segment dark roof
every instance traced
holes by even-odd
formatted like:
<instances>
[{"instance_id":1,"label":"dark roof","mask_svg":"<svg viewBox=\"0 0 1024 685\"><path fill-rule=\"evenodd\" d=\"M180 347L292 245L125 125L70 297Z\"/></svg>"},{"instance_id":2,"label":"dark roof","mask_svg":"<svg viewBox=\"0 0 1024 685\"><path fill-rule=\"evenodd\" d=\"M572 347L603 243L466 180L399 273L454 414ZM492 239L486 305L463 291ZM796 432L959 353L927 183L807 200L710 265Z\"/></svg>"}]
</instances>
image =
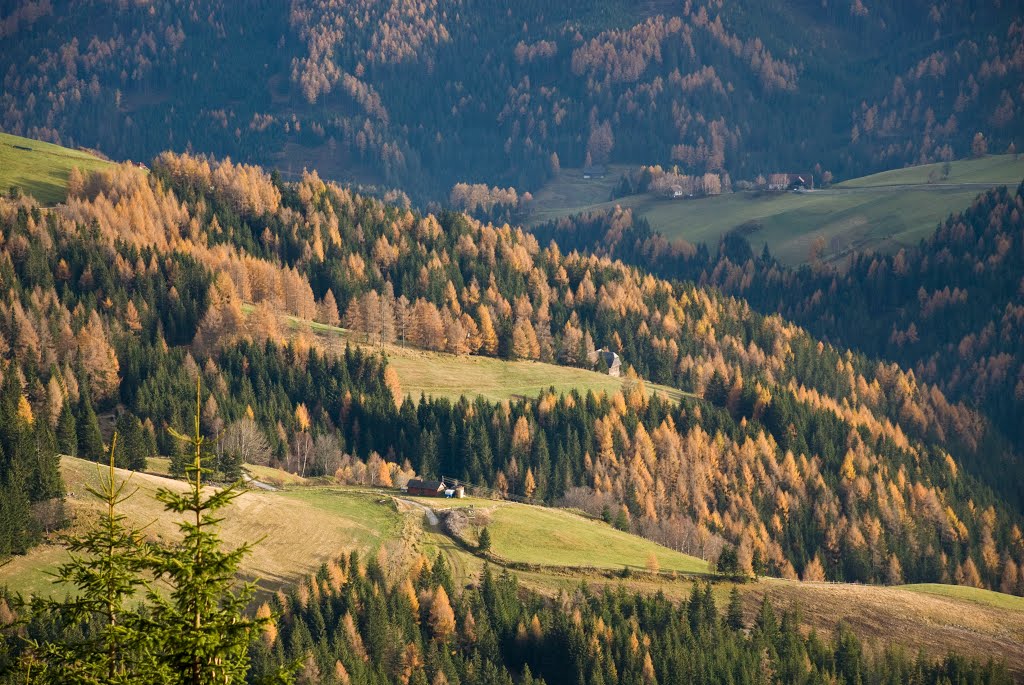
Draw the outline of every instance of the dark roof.
<instances>
[{"instance_id":1,"label":"dark roof","mask_svg":"<svg viewBox=\"0 0 1024 685\"><path fill-rule=\"evenodd\" d=\"M407 489L416 488L436 491L441 489L444 485L443 481L424 480L418 479L412 479L407 484Z\"/></svg>"},{"instance_id":2,"label":"dark roof","mask_svg":"<svg viewBox=\"0 0 1024 685\"><path fill-rule=\"evenodd\" d=\"M607 170L604 165L594 165L585 167L583 171L584 175L602 175L606 174Z\"/></svg>"},{"instance_id":3,"label":"dark roof","mask_svg":"<svg viewBox=\"0 0 1024 685\"><path fill-rule=\"evenodd\" d=\"M597 352L602 356L608 366L612 366L617 363L621 363L618 354L610 350L602 349Z\"/></svg>"}]
</instances>

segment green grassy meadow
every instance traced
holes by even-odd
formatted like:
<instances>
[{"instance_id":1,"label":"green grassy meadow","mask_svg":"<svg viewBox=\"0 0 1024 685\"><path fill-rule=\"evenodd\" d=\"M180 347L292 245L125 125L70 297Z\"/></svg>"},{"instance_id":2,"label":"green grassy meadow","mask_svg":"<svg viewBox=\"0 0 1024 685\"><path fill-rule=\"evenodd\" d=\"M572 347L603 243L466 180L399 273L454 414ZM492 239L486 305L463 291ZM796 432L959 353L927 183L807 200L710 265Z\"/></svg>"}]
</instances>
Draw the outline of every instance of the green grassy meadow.
<instances>
[{"instance_id":1,"label":"green grassy meadow","mask_svg":"<svg viewBox=\"0 0 1024 685\"><path fill-rule=\"evenodd\" d=\"M1020 597L973 587L931 583L900 585L900 589L912 592L965 600L992 607L1019 612L1024 612L1024 597Z\"/></svg>"},{"instance_id":2,"label":"green grassy meadow","mask_svg":"<svg viewBox=\"0 0 1024 685\"><path fill-rule=\"evenodd\" d=\"M63 201L66 197L67 178L72 168L77 167L84 171L101 169L112 164L89 153L0 132L0 192L6 193L14 186L20 187L23 192L36 198L41 204L52 205Z\"/></svg>"},{"instance_id":3,"label":"green grassy meadow","mask_svg":"<svg viewBox=\"0 0 1024 685\"><path fill-rule=\"evenodd\" d=\"M635 216L646 218L653 230L670 237L713 246L728 232L742 225L755 252L765 242L776 257L785 264L794 265L809 261L812 247L818 238L825 240L824 259L840 260L854 250L894 251L917 242L931 233L948 215L965 209L984 188L999 185L1016 186L1024 177L1024 159L1008 155L995 155L980 159L952 162L948 179L941 179L942 163L889 171L841 183L832 188L806 193L769 193L741 192L706 198L672 200L646 194L606 200L616 180L609 178L584 181L575 170L567 170L537 193L531 223L536 224L585 211L613 209L616 205L632 209ZM931 173L936 174L936 183L927 183Z\"/></svg>"},{"instance_id":4,"label":"green grassy meadow","mask_svg":"<svg viewBox=\"0 0 1024 685\"><path fill-rule=\"evenodd\" d=\"M661 571L676 571L686 573L709 573L708 562L675 551L634 535L620 531L600 521L591 520L567 511L520 504L505 504L498 506L490 513L488 527L492 537L492 549L495 554L511 561L549 566L584 567L619 569L626 567L636 570L644 569L649 556L654 553Z\"/></svg>"},{"instance_id":5,"label":"green grassy meadow","mask_svg":"<svg viewBox=\"0 0 1024 685\"><path fill-rule=\"evenodd\" d=\"M866 187L882 185L927 185L931 176L937 185L974 183L993 186L1000 185L1017 186L1024 178L1024 156L1003 154L1004 155L991 155L976 159L960 160L950 163L950 172L948 177L942 178L944 163L928 164L886 171L854 179L837 184L841 188Z\"/></svg>"},{"instance_id":6,"label":"green grassy meadow","mask_svg":"<svg viewBox=\"0 0 1024 685\"><path fill-rule=\"evenodd\" d=\"M589 391L596 393L613 393L623 388L626 379L612 377L587 370L530 361L511 361L479 356L461 356L410 350L395 352L389 350L388 360L398 373L404 392L418 398L421 392L429 396L457 398L463 395L479 395L492 402L520 398L536 398L540 393L552 388L557 393L569 393L575 389L584 395ZM684 395L681 391L664 386L645 384L650 392L662 392L671 399L678 400Z\"/></svg>"},{"instance_id":7,"label":"green grassy meadow","mask_svg":"<svg viewBox=\"0 0 1024 685\"><path fill-rule=\"evenodd\" d=\"M388 344L383 347L389 363L398 374L403 393L418 399L420 395L457 399L462 396L480 396L493 402L521 398L535 398L542 392L554 388L555 392L568 394L574 389L582 393L614 393L631 381L583 369L532 361L513 361L473 355L455 355ZM359 335L351 335L344 329L288 317L291 328L308 327L328 347L340 351L346 343L368 347ZM666 386L644 383L649 393L662 393L672 400L678 400L688 393Z\"/></svg>"}]
</instances>

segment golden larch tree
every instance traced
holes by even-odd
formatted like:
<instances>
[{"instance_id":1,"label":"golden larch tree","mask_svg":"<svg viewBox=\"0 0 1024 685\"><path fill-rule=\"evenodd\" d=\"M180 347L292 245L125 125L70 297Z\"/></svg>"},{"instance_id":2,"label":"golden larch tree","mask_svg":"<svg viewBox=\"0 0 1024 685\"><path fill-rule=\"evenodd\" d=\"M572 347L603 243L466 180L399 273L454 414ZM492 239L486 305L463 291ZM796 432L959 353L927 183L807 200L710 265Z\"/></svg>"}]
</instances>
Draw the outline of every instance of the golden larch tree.
<instances>
[{"instance_id":1,"label":"golden larch tree","mask_svg":"<svg viewBox=\"0 0 1024 685\"><path fill-rule=\"evenodd\" d=\"M430 623L434 636L441 640L446 640L454 633L456 626L455 616L447 593L442 585L438 585L432 597L430 613Z\"/></svg>"}]
</instances>

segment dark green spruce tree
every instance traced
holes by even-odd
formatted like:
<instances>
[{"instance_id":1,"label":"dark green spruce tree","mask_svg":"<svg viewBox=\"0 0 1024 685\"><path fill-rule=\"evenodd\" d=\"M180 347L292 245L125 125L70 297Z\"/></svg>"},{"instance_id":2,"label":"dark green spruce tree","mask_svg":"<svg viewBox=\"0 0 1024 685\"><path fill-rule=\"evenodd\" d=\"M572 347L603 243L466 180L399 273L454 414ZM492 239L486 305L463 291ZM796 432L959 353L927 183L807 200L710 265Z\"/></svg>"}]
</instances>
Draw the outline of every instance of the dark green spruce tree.
<instances>
[{"instance_id":1,"label":"dark green spruce tree","mask_svg":"<svg viewBox=\"0 0 1024 685\"><path fill-rule=\"evenodd\" d=\"M147 595L152 608L146 620L151 635L161 646L160 660L171 675L170 682L176 685L203 685L207 683L244 683L250 665L249 648L270 618L249 618L244 611L255 591L252 582L237 586L236 575L242 560L252 548L247 544L227 552L217 532L220 512L242 493L238 483L218 490L204 489L203 478L210 473L203 465L205 439L200 430L199 381L193 435L187 436L172 430L172 434L191 451L192 461L186 468L187 490L181 493L161 488L156 495L167 511L186 516L178 525L183 537L181 543L155 550L151 568L156 579L169 587L169 593L151 588Z\"/></svg>"},{"instance_id":2,"label":"dark green spruce tree","mask_svg":"<svg viewBox=\"0 0 1024 685\"><path fill-rule=\"evenodd\" d=\"M78 452L78 441L77 428L74 413L69 402L65 401L58 419L56 434L58 451L62 454L73 456L77 456Z\"/></svg>"},{"instance_id":3,"label":"dark green spruce tree","mask_svg":"<svg viewBox=\"0 0 1024 685\"><path fill-rule=\"evenodd\" d=\"M87 384L83 383L81 387L77 424L78 446L78 455L89 460L98 461L105 450L97 416L90 398Z\"/></svg>"},{"instance_id":4,"label":"dark green spruce tree","mask_svg":"<svg viewBox=\"0 0 1024 685\"><path fill-rule=\"evenodd\" d=\"M66 588L74 588L63 601L37 597L30 609L35 622L62 626L70 639L58 640L32 639L19 664L28 681L36 683L112 683L163 682L167 676L155 656L156 646L139 626L138 614L130 604L133 597L146 584L141 573L147 564L146 542L141 531L133 527L117 508L136 492L129 489L130 479L118 480L115 468L115 454L118 438L116 432L112 440L108 468L97 486L86 486L87 492L104 504L102 517L82 533L64 538L71 558L57 569L55 580Z\"/></svg>"}]
</instances>

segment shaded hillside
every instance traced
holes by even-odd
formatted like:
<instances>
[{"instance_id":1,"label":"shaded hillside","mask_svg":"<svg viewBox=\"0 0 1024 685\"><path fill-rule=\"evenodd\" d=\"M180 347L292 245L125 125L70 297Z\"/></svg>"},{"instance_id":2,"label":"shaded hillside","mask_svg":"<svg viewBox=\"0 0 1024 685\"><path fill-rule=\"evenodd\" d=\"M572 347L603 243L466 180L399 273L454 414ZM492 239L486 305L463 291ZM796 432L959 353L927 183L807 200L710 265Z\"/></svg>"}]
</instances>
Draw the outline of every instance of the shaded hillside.
<instances>
[{"instance_id":1,"label":"shaded hillside","mask_svg":"<svg viewBox=\"0 0 1024 685\"><path fill-rule=\"evenodd\" d=\"M856 255L840 269L817 262L794 270L780 266L767 254L756 257L740 233L728 235L715 250L667 241L626 212L577 218L539 229L535 234L542 240L552 238L569 247L588 249L649 267L664 276L692 280L747 299L756 310L778 313L805 326L815 334L873 357L893 360L913 370L917 379L937 386L949 397L967 402L985 412L1009 439L1020 446L1024 438L1019 418L1024 410L1024 337L1021 314L1024 272L1024 200L1021 187L1011 191L1004 187L981 194L963 212L952 215L917 246L889 255ZM1011 465L996 458L981 466L991 474L991 482L998 483Z\"/></svg>"},{"instance_id":2,"label":"shaded hillside","mask_svg":"<svg viewBox=\"0 0 1024 685\"><path fill-rule=\"evenodd\" d=\"M982 146L999 153L1023 135L1020 105L1022 18L1014 3L849 2L652 3L648 2L478 3L438 0L416 5L402 2L262 2L240 6L220 0L199 7L168 2L117 5L91 0L56 3L25 0L8 5L0 19L1 127L10 132L75 145L97 146L120 158L147 159L163 149L197 149L280 167L295 179L303 167L316 166L328 177L395 185L421 199L443 200L459 180L534 191L559 167L611 161L678 164L689 173L711 173L738 180L782 170L853 177L865 171L966 156Z\"/></svg>"}]
</instances>

